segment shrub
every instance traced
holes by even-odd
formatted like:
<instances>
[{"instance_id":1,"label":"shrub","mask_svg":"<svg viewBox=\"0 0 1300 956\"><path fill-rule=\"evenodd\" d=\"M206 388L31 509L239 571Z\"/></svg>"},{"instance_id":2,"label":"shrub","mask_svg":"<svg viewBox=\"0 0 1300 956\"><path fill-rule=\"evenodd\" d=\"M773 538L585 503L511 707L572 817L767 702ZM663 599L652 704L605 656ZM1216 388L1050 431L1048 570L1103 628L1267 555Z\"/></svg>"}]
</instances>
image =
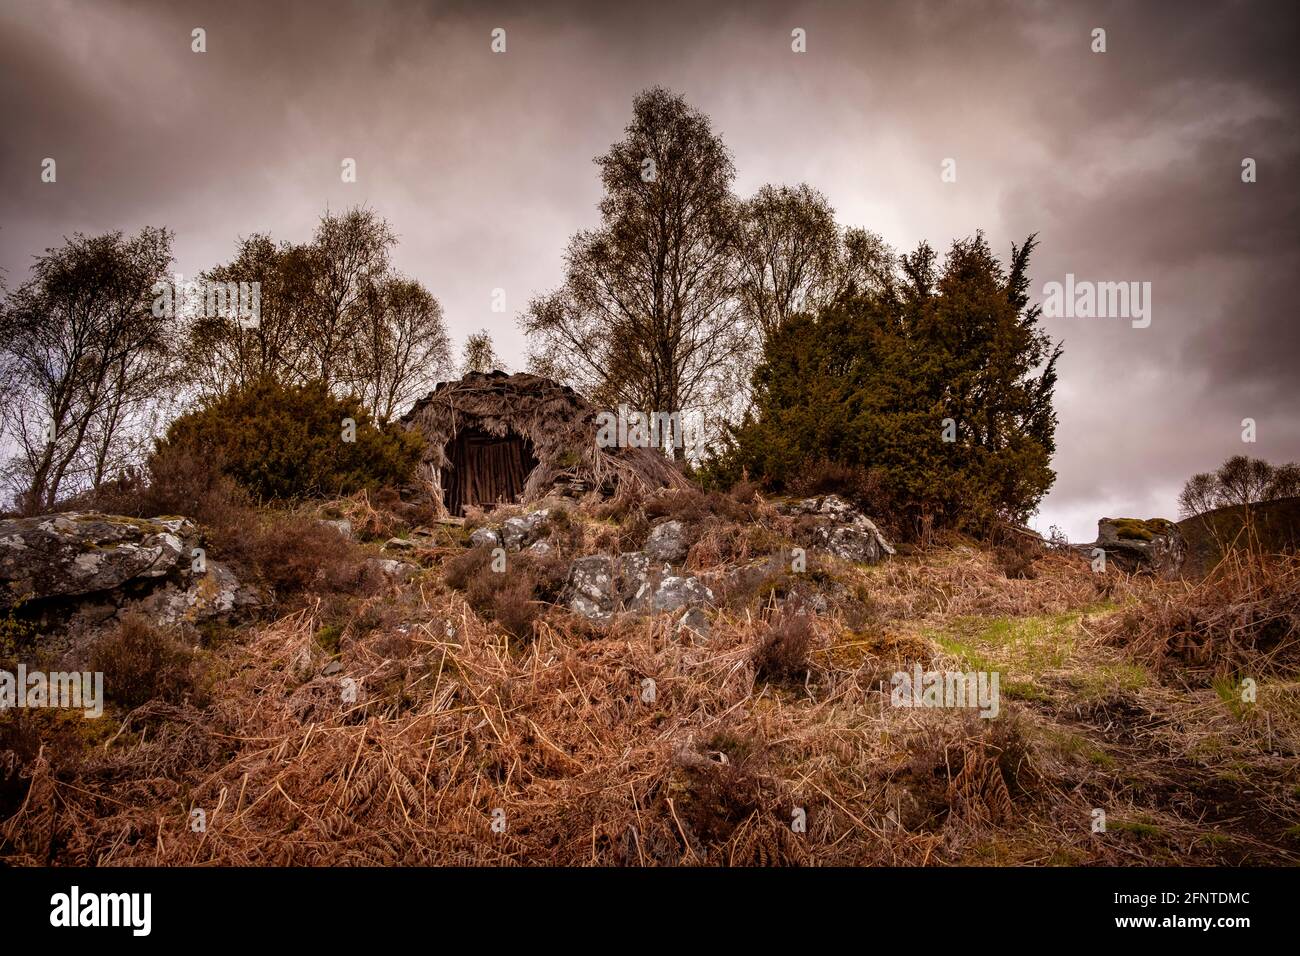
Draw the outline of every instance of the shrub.
<instances>
[{"instance_id":1,"label":"shrub","mask_svg":"<svg viewBox=\"0 0 1300 956\"><path fill-rule=\"evenodd\" d=\"M706 492L693 488L661 492L647 499L643 506L644 515L651 520L659 518L675 519L691 526L698 526L716 521L726 521L744 523L755 520L758 515L756 499L744 501L732 495L715 490Z\"/></svg>"},{"instance_id":2,"label":"shrub","mask_svg":"<svg viewBox=\"0 0 1300 956\"><path fill-rule=\"evenodd\" d=\"M0 714L0 819L7 819L20 808L28 794L32 765L43 750L48 751L50 744L38 720L38 712L13 710Z\"/></svg>"},{"instance_id":3,"label":"shrub","mask_svg":"<svg viewBox=\"0 0 1300 956\"><path fill-rule=\"evenodd\" d=\"M381 575L369 568L358 545L340 536L337 530L305 514L256 508L240 486L220 469L220 458L198 456L185 444L164 443L151 458L147 485L138 475L125 476L87 497L65 505L133 516L184 515L203 524L205 544L211 557L230 563L241 578L271 587L278 601L308 592L355 594L371 591Z\"/></svg>"},{"instance_id":4,"label":"shrub","mask_svg":"<svg viewBox=\"0 0 1300 956\"><path fill-rule=\"evenodd\" d=\"M768 758L765 743L756 735L723 729L700 745L709 756L691 754L677 759L683 764L680 777L673 789L679 791L673 812L679 816L688 833L705 845L724 843L745 823L761 816L777 814L781 805L781 794L767 766ZM779 850L769 849L767 853L777 855Z\"/></svg>"},{"instance_id":5,"label":"shrub","mask_svg":"<svg viewBox=\"0 0 1300 956\"><path fill-rule=\"evenodd\" d=\"M761 483L747 479L743 479L736 482L731 488L729 493L733 499L742 504L748 505L757 503L761 489Z\"/></svg>"},{"instance_id":6,"label":"shrub","mask_svg":"<svg viewBox=\"0 0 1300 956\"><path fill-rule=\"evenodd\" d=\"M248 496L223 470L218 455L194 455L192 450L175 445L158 447L145 468L132 468L94 489L59 503L57 511L90 511L139 517L154 517L164 515L182 515L208 525L221 526L229 519L244 521L242 510L252 505Z\"/></svg>"},{"instance_id":7,"label":"shrub","mask_svg":"<svg viewBox=\"0 0 1300 956\"><path fill-rule=\"evenodd\" d=\"M508 633L521 641L533 637L535 621L540 617L543 609L533 594L529 581L514 576L501 584L491 586L490 593L485 596L475 591L471 591L471 598ZM486 579L480 578L476 583L486 583Z\"/></svg>"},{"instance_id":8,"label":"shrub","mask_svg":"<svg viewBox=\"0 0 1300 956\"><path fill-rule=\"evenodd\" d=\"M1232 551L1208 576L1193 587L1155 592L1142 603L1113 618L1107 630L1108 637L1141 662L1159 671L1174 667L1184 670L1183 679L1203 686L1218 677L1294 675L1300 652L1300 557L1293 555L1263 555L1245 551Z\"/></svg>"},{"instance_id":9,"label":"shrub","mask_svg":"<svg viewBox=\"0 0 1300 956\"><path fill-rule=\"evenodd\" d=\"M1032 555L1027 553L1022 549L1009 544L1004 544L994 547L994 558L995 562L1008 579L1032 579L1037 576L1032 566Z\"/></svg>"},{"instance_id":10,"label":"shrub","mask_svg":"<svg viewBox=\"0 0 1300 956\"><path fill-rule=\"evenodd\" d=\"M460 553L447 560L443 568L443 577L446 584L454 590L465 591L471 580L487 567L491 559L491 549L485 546L480 546Z\"/></svg>"},{"instance_id":11,"label":"shrub","mask_svg":"<svg viewBox=\"0 0 1300 956\"><path fill-rule=\"evenodd\" d=\"M561 508L552 508L546 522L546 532L550 543L557 551L552 554L557 561L561 555L571 558L580 552L583 546L585 534L582 522L575 520L568 510Z\"/></svg>"},{"instance_id":12,"label":"shrub","mask_svg":"<svg viewBox=\"0 0 1300 956\"><path fill-rule=\"evenodd\" d=\"M545 611L548 604L558 599L567 580L568 564L558 554L540 555L525 553L509 555L506 571L493 571L491 550L485 546L467 551L448 560L444 567L444 579L449 586L465 593L466 599L476 612L499 623L507 632L520 640L533 636L535 622Z\"/></svg>"},{"instance_id":13,"label":"shrub","mask_svg":"<svg viewBox=\"0 0 1300 956\"><path fill-rule=\"evenodd\" d=\"M0 622L0 669L10 669L18 661L20 648L28 643L37 630L29 622L16 618L14 608L8 608Z\"/></svg>"},{"instance_id":14,"label":"shrub","mask_svg":"<svg viewBox=\"0 0 1300 956\"><path fill-rule=\"evenodd\" d=\"M643 490L631 483L621 484L613 497L597 505L593 512L594 516L600 519L621 522L641 512L645 496Z\"/></svg>"},{"instance_id":15,"label":"shrub","mask_svg":"<svg viewBox=\"0 0 1300 956\"><path fill-rule=\"evenodd\" d=\"M223 461L218 452L208 456L194 456L190 450L177 445L159 447L149 461L149 483L140 496L138 504L142 517L170 514L183 515L205 524L220 525L232 517L232 512L241 512L250 505L248 496L223 469Z\"/></svg>"},{"instance_id":16,"label":"shrub","mask_svg":"<svg viewBox=\"0 0 1300 956\"><path fill-rule=\"evenodd\" d=\"M394 516L403 524L409 528L426 527L435 523L439 515L435 506L430 502L407 502L402 500L397 489L390 485L381 488L373 497L373 507ZM375 534L381 533L377 529Z\"/></svg>"},{"instance_id":17,"label":"shrub","mask_svg":"<svg viewBox=\"0 0 1300 956\"><path fill-rule=\"evenodd\" d=\"M810 656L815 635L811 615L794 610L785 609L768 626L760 638L752 657L756 679L778 682L802 681L810 670Z\"/></svg>"},{"instance_id":18,"label":"shrub","mask_svg":"<svg viewBox=\"0 0 1300 956\"><path fill-rule=\"evenodd\" d=\"M216 461L223 472L257 497L280 499L343 495L388 484L399 485L409 480L421 456L421 438L400 426L380 428L354 398L337 398L319 381L295 386L265 379L231 391L173 422L150 464L151 471L158 471L160 459L173 453L192 462ZM344 422L355 422L355 440L344 441Z\"/></svg>"},{"instance_id":19,"label":"shrub","mask_svg":"<svg viewBox=\"0 0 1300 956\"><path fill-rule=\"evenodd\" d=\"M323 625L317 629L314 638L316 644L330 655L338 654L343 633L343 625L336 623Z\"/></svg>"},{"instance_id":20,"label":"shrub","mask_svg":"<svg viewBox=\"0 0 1300 956\"><path fill-rule=\"evenodd\" d=\"M274 514L263 516L252 514L250 522L239 529L229 529L215 549L217 557L229 557L242 566L256 571L263 583L270 585L280 597L316 590L331 592L356 593L370 590L375 583L376 573L369 568L356 545L345 539L333 528L309 517L295 514Z\"/></svg>"},{"instance_id":21,"label":"shrub","mask_svg":"<svg viewBox=\"0 0 1300 956\"><path fill-rule=\"evenodd\" d=\"M1034 560L1043 554L1046 545L1041 538L1015 526L1001 525L994 529L990 542L993 546L993 554L995 562L1008 579L1034 579L1037 574L1033 567Z\"/></svg>"},{"instance_id":22,"label":"shrub","mask_svg":"<svg viewBox=\"0 0 1300 956\"><path fill-rule=\"evenodd\" d=\"M132 615L125 618L115 631L99 639L91 649L89 669L104 674L105 695L124 706L134 708L153 700L179 703L197 695L201 671L197 654L165 631L156 627L143 617Z\"/></svg>"}]
</instances>

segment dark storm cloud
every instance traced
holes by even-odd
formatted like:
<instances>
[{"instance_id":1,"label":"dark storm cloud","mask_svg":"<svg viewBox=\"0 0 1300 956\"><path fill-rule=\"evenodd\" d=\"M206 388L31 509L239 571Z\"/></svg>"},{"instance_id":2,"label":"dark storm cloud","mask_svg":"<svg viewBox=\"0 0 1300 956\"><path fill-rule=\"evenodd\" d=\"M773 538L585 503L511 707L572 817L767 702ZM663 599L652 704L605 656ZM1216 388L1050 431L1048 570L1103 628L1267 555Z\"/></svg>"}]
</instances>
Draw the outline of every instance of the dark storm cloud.
<instances>
[{"instance_id":1,"label":"dark storm cloud","mask_svg":"<svg viewBox=\"0 0 1300 956\"><path fill-rule=\"evenodd\" d=\"M509 362L522 363L525 348L513 320L530 296L557 284L568 235L594 222L599 189L591 159L621 135L636 91L658 83L677 90L710 116L735 155L740 193L768 182L809 182L827 193L844 223L870 227L904 250L925 239L938 249L981 228L1000 252L1036 231L1035 291L1070 272L1082 279L1151 281L1155 308L1151 328L1134 330L1126 320L1050 319L1047 328L1066 345L1059 396L1058 481L1041 517L1086 537L1099 513L1170 513L1181 480L1242 449L1275 460L1300 459L1300 430L1295 421L1300 343L1290 287L1300 262L1295 6L1290 4L1081 3L703 4L19 3L0 7L0 262L12 285L23 278L32 254L70 234L163 223L176 231L177 269L189 276L229 256L237 236L259 230L302 241L324 208L366 203L391 221L401 240L395 261L443 301L454 336L487 326ZM489 30L507 28L508 54L489 53ZM1241 445L1240 420L1259 420L1259 444ZM1259 161L1259 183L1240 183L1242 157ZM58 184L40 183L40 161L58 160ZM1108 53L1089 51L1091 28L1107 29ZM342 158L357 159L359 182L339 182ZM808 53L790 53L791 28L807 30ZM192 28L207 29L208 53L190 52ZM956 158L958 182L940 183L939 163ZM490 311L492 289L506 289L508 314Z\"/></svg>"}]
</instances>

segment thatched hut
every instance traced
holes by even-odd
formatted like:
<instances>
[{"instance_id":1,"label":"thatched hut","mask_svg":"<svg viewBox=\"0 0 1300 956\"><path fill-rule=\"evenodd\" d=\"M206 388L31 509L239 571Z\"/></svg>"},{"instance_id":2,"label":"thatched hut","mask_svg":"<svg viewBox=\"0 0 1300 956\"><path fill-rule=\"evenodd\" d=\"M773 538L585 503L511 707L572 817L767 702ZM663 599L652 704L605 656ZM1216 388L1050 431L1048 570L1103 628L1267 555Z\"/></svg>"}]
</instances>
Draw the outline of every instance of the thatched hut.
<instances>
[{"instance_id":1,"label":"thatched hut","mask_svg":"<svg viewBox=\"0 0 1300 956\"><path fill-rule=\"evenodd\" d=\"M667 458L653 448L597 446L599 411L570 388L534 374L496 372L470 373L458 380L440 383L402 418L403 425L420 431L427 445L420 478L425 492L454 516L463 514L466 506L535 501L559 486L608 492L626 481L645 489L685 486L686 480Z\"/></svg>"}]
</instances>

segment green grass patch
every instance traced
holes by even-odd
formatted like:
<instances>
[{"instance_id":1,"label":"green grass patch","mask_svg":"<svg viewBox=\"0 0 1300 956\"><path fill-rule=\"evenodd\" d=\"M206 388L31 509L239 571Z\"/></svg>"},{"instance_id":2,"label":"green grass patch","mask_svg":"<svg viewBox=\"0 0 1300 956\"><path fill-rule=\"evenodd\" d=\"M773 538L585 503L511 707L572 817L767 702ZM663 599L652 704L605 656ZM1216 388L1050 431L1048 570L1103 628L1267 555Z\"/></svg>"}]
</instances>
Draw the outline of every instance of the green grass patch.
<instances>
[{"instance_id":1,"label":"green grass patch","mask_svg":"<svg viewBox=\"0 0 1300 956\"><path fill-rule=\"evenodd\" d=\"M1078 634L1077 624L1087 611L1076 610L1059 614L1022 617L964 617L954 619L946 628L926 630L925 635L972 669L1012 673L1019 682L1064 667L1073 654Z\"/></svg>"},{"instance_id":2,"label":"green grass patch","mask_svg":"<svg viewBox=\"0 0 1300 956\"><path fill-rule=\"evenodd\" d=\"M1160 827L1152 823L1144 821L1107 820L1107 832L1127 832L1141 838L1159 837L1163 832Z\"/></svg>"},{"instance_id":3,"label":"green grass patch","mask_svg":"<svg viewBox=\"0 0 1300 956\"><path fill-rule=\"evenodd\" d=\"M1050 703L1053 698L1047 691L1031 681L1008 680L1000 683L1000 691L1008 697L1031 702Z\"/></svg>"},{"instance_id":4,"label":"green grass patch","mask_svg":"<svg viewBox=\"0 0 1300 956\"><path fill-rule=\"evenodd\" d=\"M343 626L336 624L328 624L319 628L315 635L316 644L333 656L338 653L343 631Z\"/></svg>"},{"instance_id":5,"label":"green grass patch","mask_svg":"<svg viewBox=\"0 0 1300 956\"><path fill-rule=\"evenodd\" d=\"M1106 751L1085 736L1060 728L1044 728L1044 736L1053 749L1063 756L1080 759L1100 769L1110 770L1117 766L1115 759Z\"/></svg>"},{"instance_id":6,"label":"green grass patch","mask_svg":"<svg viewBox=\"0 0 1300 956\"><path fill-rule=\"evenodd\" d=\"M1243 689L1240 682L1234 676L1226 675L1214 679L1211 684L1216 695L1224 704L1227 709L1236 719L1241 720L1254 705L1243 700Z\"/></svg>"},{"instance_id":7,"label":"green grass patch","mask_svg":"<svg viewBox=\"0 0 1300 956\"><path fill-rule=\"evenodd\" d=\"M1119 692L1135 692L1148 686L1151 682L1151 677L1145 669L1138 665L1130 663L1102 664L1093 669L1080 673L1073 681L1076 691L1083 697L1089 699L1105 699Z\"/></svg>"}]
</instances>

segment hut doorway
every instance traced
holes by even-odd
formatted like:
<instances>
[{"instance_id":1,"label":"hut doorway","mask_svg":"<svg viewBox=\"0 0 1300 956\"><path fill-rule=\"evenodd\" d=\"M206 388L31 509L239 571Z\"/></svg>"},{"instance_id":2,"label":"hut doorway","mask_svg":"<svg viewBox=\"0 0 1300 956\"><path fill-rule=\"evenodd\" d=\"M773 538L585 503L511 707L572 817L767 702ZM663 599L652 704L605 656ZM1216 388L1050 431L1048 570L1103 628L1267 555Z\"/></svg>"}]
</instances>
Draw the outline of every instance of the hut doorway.
<instances>
[{"instance_id":1,"label":"hut doorway","mask_svg":"<svg viewBox=\"0 0 1300 956\"><path fill-rule=\"evenodd\" d=\"M467 505L487 507L504 502L514 502L522 494L528 476L538 463L530 441L512 431L504 436L495 436L478 429L467 429L458 433L446 447L445 454L451 465L445 472L445 504L450 515L462 516Z\"/></svg>"}]
</instances>

